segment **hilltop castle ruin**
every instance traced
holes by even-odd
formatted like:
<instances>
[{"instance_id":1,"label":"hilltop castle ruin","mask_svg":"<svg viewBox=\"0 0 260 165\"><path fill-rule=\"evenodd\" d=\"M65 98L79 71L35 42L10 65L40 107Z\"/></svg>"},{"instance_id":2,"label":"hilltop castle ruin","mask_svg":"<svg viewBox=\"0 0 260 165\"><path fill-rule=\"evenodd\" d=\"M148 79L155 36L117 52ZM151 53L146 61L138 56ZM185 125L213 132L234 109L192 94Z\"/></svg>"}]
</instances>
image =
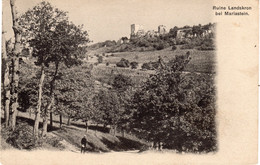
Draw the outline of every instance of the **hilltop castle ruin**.
<instances>
[{"instance_id":1,"label":"hilltop castle ruin","mask_svg":"<svg viewBox=\"0 0 260 165\"><path fill-rule=\"evenodd\" d=\"M165 34L168 33L168 32L165 25L159 25L158 27L158 31L150 30L146 32L145 31L142 25L132 24L131 27L131 31L130 35L131 39L133 37L140 37L145 36L149 37L158 36L161 34Z\"/></svg>"}]
</instances>

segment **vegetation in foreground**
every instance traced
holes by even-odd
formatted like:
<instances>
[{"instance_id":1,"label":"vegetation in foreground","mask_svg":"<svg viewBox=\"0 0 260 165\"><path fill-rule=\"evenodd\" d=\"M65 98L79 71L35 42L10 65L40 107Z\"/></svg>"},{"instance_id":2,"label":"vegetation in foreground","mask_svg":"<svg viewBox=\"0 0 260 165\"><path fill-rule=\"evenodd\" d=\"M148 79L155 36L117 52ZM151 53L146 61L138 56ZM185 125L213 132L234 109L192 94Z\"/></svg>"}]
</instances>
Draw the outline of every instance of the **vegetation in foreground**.
<instances>
[{"instance_id":1,"label":"vegetation in foreground","mask_svg":"<svg viewBox=\"0 0 260 165\"><path fill-rule=\"evenodd\" d=\"M215 98L214 73L213 69L214 57L210 51L199 51L193 49L186 53L182 48L174 50L167 54L160 56L159 59L147 61L149 67L147 71L136 69L142 59L144 66L146 60L155 58L152 52L144 56L125 54L131 58L135 58L135 61L125 58L113 62L113 58L103 59L103 54L98 56L98 64L94 65L83 61L86 50L86 45L89 41L87 32L82 30L82 26L77 26L68 21L67 13L55 8L49 2L41 2L39 5L29 10L17 20L14 16L14 30L16 37L14 49L7 49L12 47L7 41L3 47L5 53L3 71L3 95L2 99L5 115L1 135L5 142L16 148L23 149L46 148L51 147L63 149L63 147L79 147L80 138L87 133L89 151L101 151L118 150L139 149L143 146L147 146L146 141L156 147L161 146L181 152L209 152L216 151ZM33 48L32 56L17 63L20 54L19 49L22 45L26 49ZM25 114L25 118L17 117L18 111L34 114L32 119ZM142 140L127 139L128 134L133 134ZM212 42L203 40L200 44L210 47ZM82 123L76 127L71 127L71 120ZM117 64L119 68L108 70L111 63ZM165 54L161 42L156 49ZM59 116L58 125L54 123L54 116ZM104 62L108 63L106 67L97 66ZM11 1L12 12L17 13L12 8L16 5ZM64 126L63 121L66 117L68 126ZM116 136L119 129L123 136ZM97 131L101 124L104 130ZM18 26L24 31L15 30ZM11 75L7 69L11 68ZM202 65L203 60L208 62ZM133 69L124 69L131 66ZM166 61L164 57L170 57ZM14 61L10 64L9 59ZM83 125L84 129L79 129ZM93 125L97 127L93 130Z\"/></svg>"}]
</instances>

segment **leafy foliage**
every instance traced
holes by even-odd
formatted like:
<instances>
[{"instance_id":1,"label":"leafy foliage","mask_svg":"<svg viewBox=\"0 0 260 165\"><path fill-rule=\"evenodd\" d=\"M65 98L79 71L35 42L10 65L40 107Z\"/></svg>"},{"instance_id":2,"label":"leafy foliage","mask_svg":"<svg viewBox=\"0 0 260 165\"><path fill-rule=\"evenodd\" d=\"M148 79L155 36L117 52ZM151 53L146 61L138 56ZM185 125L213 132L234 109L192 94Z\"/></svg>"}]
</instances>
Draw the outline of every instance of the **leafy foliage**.
<instances>
[{"instance_id":1,"label":"leafy foliage","mask_svg":"<svg viewBox=\"0 0 260 165\"><path fill-rule=\"evenodd\" d=\"M51 4L43 1L32 9L27 11L20 19L20 25L26 30L23 34L24 41L28 41L30 46L33 50L32 55L37 58L36 64L40 66L43 62L47 67L50 62L56 61L63 61L66 65L70 66L75 63L77 63L79 47L82 44L89 42L87 37L88 35L86 31L83 31L83 26L77 26L72 23L68 21L67 13L51 6Z\"/></svg>"},{"instance_id":2,"label":"leafy foliage","mask_svg":"<svg viewBox=\"0 0 260 165\"><path fill-rule=\"evenodd\" d=\"M92 118L94 114L93 115L92 109L93 111L92 99L93 97L94 83L93 79L91 75L91 67L87 65L80 66L82 67L77 66L69 68L64 68L59 77L57 80L55 92L57 101L55 106L57 110L57 112L64 114L76 120L82 119L80 120L86 121Z\"/></svg>"},{"instance_id":3,"label":"leafy foliage","mask_svg":"<svg viewBox=\"0 0 260 165\"><path fill-rule=\"evenodd\" d=\"M120 101L118 96L116 92L111 90L111 91L104 90L100 90L96 97L95 96L96 107L102 116L103 121L105 125L113 125L113 126L117 125L120 119L122 113L122 109L120 107Z\"/></svg>"},{"instance_id":4,"label":"leafy foliage","mask_svg":"<svg viewBox=\"0 0 260 165\"><path fill-rule=\"evenodd\" d=\"M103 56L98 56L98 63L102 63L103 61Z\"/></svg>"},{"instance_id":5,"label":"leafy foliage","mask_svg":"<svg viewBox=\"0 0 260 165\"><path fill-rule=\"evenodd\" d=\"M130 63L132 69L137 69L138 65L138 62L134 62L136 61Z\"/></svg>"},{"instance_id":6,"label":"leafy foliage","mask_svg":"<svg viewBox=\"0 0 260 165\"><path fill-rule=\"evenodd\" d=\"M172 51L175 51L177 48L174 44L172 47Z\"/></svg>"},{"instance_id":7,"label":"leafy foliage","mask_svg":"<svg viewBox=\"0 0 260 165\"><path fill-rule=\"evenodd\" d=\"M10 144L14 147L20 149L26 149L30 150L41 146L42 144L42 143L41 139L37 140L36 140L32 134L32 128L26 123L19 123L13 132L10 128L5 128L2 130L1 131L2 136L6 139L6 142Z\"/></svg>"},{"instance_id":8,"label":"leafy foliage","mask_svg":"<svg viewBox=\"0 0 260 165\"><path fill-rule=\"evenodd\" d=\"M130 63L129 61L123 58L117 63L116 62L116 66L119 67L129 67Z\"/></svg>"},{"instance_id":9,"label":"leafy foliage","mask_svg":"<svg viewBox=\"0 0 260 165\"><path fill-rule=\"evenodd\" d=\"M200 77L193 75L189 75L182 73L183 70L190 60L190 58L188 54L180 56L176 56L176 58L157 70L156 74L152 75L139 91L137 91L134 97L135 110L132 128L137 131L140 136L149 140L157 142L161 141L164 142L166 147L176 149L179 151L187 151L191 152L204 151L212 151L216 150L216 141L215 143L216 134L214 118L215 114L214 96L214 88L211 83Z\"/></svg>"}]
</instances>

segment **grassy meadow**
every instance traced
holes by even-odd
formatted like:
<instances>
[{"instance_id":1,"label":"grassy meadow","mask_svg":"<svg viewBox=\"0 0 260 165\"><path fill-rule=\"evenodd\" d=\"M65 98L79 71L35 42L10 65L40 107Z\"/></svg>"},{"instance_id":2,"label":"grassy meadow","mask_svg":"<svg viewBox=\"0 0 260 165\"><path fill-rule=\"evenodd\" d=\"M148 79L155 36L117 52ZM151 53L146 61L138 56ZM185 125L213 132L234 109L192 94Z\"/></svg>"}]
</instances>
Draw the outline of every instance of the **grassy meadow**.
<instances>
[{"instance_id":1,"label":"grassy meadow","mask_svg":"<svg viewBox=\"0 0 260 165\"><path fill-rule=\"evenodd\" d=\"M159 56L166 62L171 60L177 55L181 55L185 54L189 51L191 55L191 60L185 69L185 71L190 72L213 74L215 73L215 51L202 51L194 49L180 49L178 45L177 50L173 51L169 48L157 51L133 52L127 52L107 53L103 58L103 62L95 66L92 73L95 79L95 80L99 81L103 83L110 84L113 78L113 75L118 74L122 74L130 77L134 83L138 84L147 78L151 74L156 72L152 70L141 70L141 66L145 63L152 61L152 62L157 61ZM137 69L131 69L131 67L127 68L121 68L116 66L116 63L120 61L123 57L130 62L138 62L138 66ZM102 51L98 49L96 54L101 53L102 56ZM94 54L92 50L91 54ZM108 66L105 64L109 63ZM100 48L103 50L105 49Z\"/></svg>"}]
</instances>

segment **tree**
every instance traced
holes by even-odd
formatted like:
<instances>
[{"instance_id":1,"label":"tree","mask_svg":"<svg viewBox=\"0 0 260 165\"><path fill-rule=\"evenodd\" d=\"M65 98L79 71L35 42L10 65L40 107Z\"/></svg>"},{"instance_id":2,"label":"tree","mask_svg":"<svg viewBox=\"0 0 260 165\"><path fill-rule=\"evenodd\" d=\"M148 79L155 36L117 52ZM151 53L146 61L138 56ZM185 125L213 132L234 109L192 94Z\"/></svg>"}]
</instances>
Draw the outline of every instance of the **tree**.
<instances>
[{"instance_id":1,"label":"tree","mask_svg":"<svg viewBox=\"0 0 260 165\"><path fill-rule=\"evenodd\" d=\"M175 38L176 38L177 34L178 28L176 25L175 27L170 29L169 33L170 37Z\"/></svg>"},{"instance_id":2,"label":"tree","mask_svg":"<svg viewBox=\"0 0 260 165\"><path fill-rule=\"evenodd\" d=\"M97 98L99 104L98 105L98 111L102 114L104 123L106 125L110 125L113 127L114 131L113 135L115 136L116 134L116 130L122 114L123 113L123 109L121 107L120 100L115 90L100 90L96 97L96 100Z\"/></svg>"},{"instance_id":3,"label":"tree","mask_svg":"<svg viewBox=\"0 0 260 165\"><path fill-rule=\"evenodd\" d=\"M150 141L153 141L157 143L164 142L167 147L176 149L179 151L188 151L192 152L199 151L212 151L216 149L216 134L214 118L215 116L215 105L214 107L215 98L214 87L211 85L214 83L208 80L208 82L203 78L193 74L186 74L182 72L190 60L190 58L188 54L180 56L176 56L176 58L165 65L162 65L156 72L156 74L152 75L142 87L141 89L136 92L133 100L135 112L134 113L132 125L132 129L138 132L138 135Z\"/></svg>"},{"instance_id":4,"label":"tree","mask_svg":"<svg viewBox=\"0 0 260 165\"><path fill-rule=\"evenodd\" d=\"M172 51L175 51L177 48L174 44L172 47Z\"/></svg>"},{"instance_id":5,"label":"tree","mask_svg":"<svg viewBox=\"0 0 260 165\"><path fill-rule=\"evenodd\" d=\"M124 91L129 88L133 84L130 78L129 77L122 74L117 74L119 75L116 75L113 81L113 84L112 85L114 89L120 92Z\"/></svg>"},{"instance_id":6,"label":"tree","mask_svg":"<svg viewBox=\"0 0 260 165\"><path fill-rule=\"evenodd\" d=\"M102 63L103 61L103 57L102 56L98 56L98 63Z\"/></svg>"},{"instance_id":7,"label":"tree","mask_svg":"<svg viewBox=\"0 0 260 165\"><path fill-rule=\"evenodd\" d=\"M51 4L43 1L32 9L28 10L20 19L20 24L26 29L24 33L25 39L33 49L32 55L38 60L35 63L36 65L41 67L41 69L38 93L38 103L36 113L34 129L34 134L37 135L40 115L42 104L42 89L44 84L45 72L46 68L52 63L55 67L50 84L49 95L50 97L47 102L44 109L43 117L44 121L43 126L43 136L46 134L48 117L54 102L54 95L55 82L59 69L60 64L63 63L68 67L80 62L77 52L78 54L79 47L83 46L89 41L87 37L88 36L87 32L82 30L83 26L77 26L72 23L68 21L67 13L51 6Z\"/></svg>"},{"instance_id":8,"label":"tree","mask_svg":"<svg viewBox=\"0 0 260 165\"><path fill-rule=\"evenodd\" d=\"M134 62L136 61L130 63L132 69L137 69L138 65L138 62Z\"/></svg>"},{"instance_id":9,"label":"tree","mask_svg":"<svg viewBox=\"0 0 260 165\"><path fill-rule=\"evenodd\" d=\"M18 98L19 72L19 57L21 52L20 48L20 44L21 38L22 28L19 26L18 21L17 11L16 7L15 0L10 0L11 11L12 15L13 24L12 27L14 32L15 38L15 42L13 52L12 62L11 87L11 99L10 103L11 111L11 125L13 131L15 129L17 112L18 104Z\"/></svg>"},{"instance_id":10,"label":"tree","mask_svg":"<svg viewBox=\"0 0 260 165\"><path fill-rule=\"evenodd\" d=\"M130 63L129 61L123 58L117 63L116 62L116 66L119 67L129 67Z\"/></svg>"},{"instance_id":11,"label":"tree","mask_svg":"<svg viewBox=\"0 0 260 165\"><path fill-rule=\"evenodd\" d=\"M93 116L95 116L93 109L93 101L92 101L94 96L93 92L94 88L94 81L91 74L91 70L92 68L88 66L83 65L81 66L76 66L69 68L63 67L62 71L60 75L57 79L57 85L55 91L57 103L59 103L54 106L59 110L58 113L62 113L68 115L68 126L71 119L77 120L81 120L85 122L88 127L88 123Z\"/></svg>"},{"instance_id":12,"label":"tree","mask_svg":"<svg viewBox=\"0 0 260 165\"><path fill-rule=\"evenodd\" d=\"M3 87L2 85L3 91L2 96L4 108L5 114L5 125L6 127L9 126L9 116L10 112L9 108L10 104L10 81L9 77L10 57L8 59L6 48L5 32L2 32L2 77Z\"/></svg>"},{"instance_id":13,"label":"tree","mask_svg":"<svg viewBox=\"0 0 260 165\"><path fill-rule=\"evenodd\" d=\"M199 26L195 26L195 24L192 28L192 32L194 36L195 34L200 36L203 32L201 25L199 23Z\"/></svg>"},{"instance_id":14,"label":"tree","mask_svg":"<svg viewBox=\"0 0 260 165\"><path fill-rule=\"evenodd\" d=\"M120 115L118 117L118 121L117 119L116 124L122 131L124 137L124 133L129 127L133 113L132 108L132 98L134 94L135 88L134 89L134 84L131 79L131 78L125 75L119 74L115 76L115 77L112 85L113 89L108 91L109 92L115 92L116 95L118 99L118 101L120 112L119 110Z\"/></svg>"}]
</instances>

